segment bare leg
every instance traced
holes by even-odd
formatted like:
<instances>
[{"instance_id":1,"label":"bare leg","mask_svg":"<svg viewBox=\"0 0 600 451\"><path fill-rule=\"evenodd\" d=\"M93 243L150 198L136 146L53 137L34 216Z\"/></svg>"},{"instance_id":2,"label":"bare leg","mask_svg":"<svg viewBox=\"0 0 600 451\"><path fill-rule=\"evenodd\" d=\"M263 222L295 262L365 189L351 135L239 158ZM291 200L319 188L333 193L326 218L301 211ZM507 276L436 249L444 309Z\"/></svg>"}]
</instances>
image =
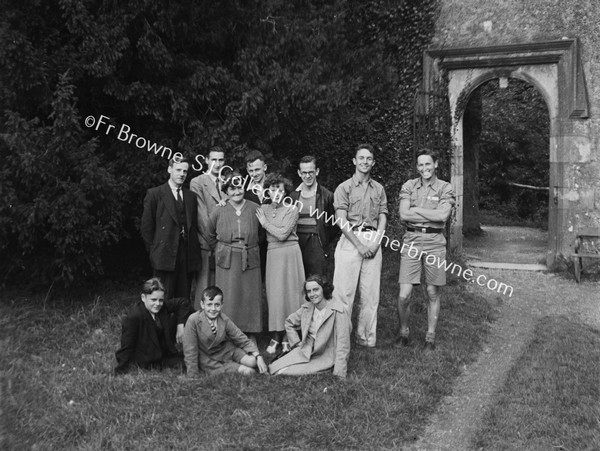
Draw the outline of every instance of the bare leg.
<instances>
[{"instance_id":1,"label":"bare leg","mask_svg":"<svg viewBox=\"0 0 600 451\"><path fill-rule=\"evenodd\" d=\"M249 375L256 374L255 368L257 367L256 358L250 355L245 355L240 361L240 366L237 371L245 375Z\"/></svg>"},{"instance_id":2,"label":"bare leg","mask_svg":"<svg viewBox=\"0 0 600 451\"><path fill-rule=\"evenodd\" d=\"M440 308L440 301L441 297L438 286L427 284L427 294L429 299L428 310L428 330L427 335L434 340L435 336L435 332L439 314Z\"/></svg>"},{"instance_id":3,"label":"bare leg","mask_svg":"<svg viewBox=\"0 0 600 451\"><path fill-rule=\"evenodd\" d=\"M410 305L409 302L413 287L413 284L407 284L401 283L397 303L397 310L400 326L400 334L406 336L408 335L409 327Z\"/></svg>"}]
</instances>

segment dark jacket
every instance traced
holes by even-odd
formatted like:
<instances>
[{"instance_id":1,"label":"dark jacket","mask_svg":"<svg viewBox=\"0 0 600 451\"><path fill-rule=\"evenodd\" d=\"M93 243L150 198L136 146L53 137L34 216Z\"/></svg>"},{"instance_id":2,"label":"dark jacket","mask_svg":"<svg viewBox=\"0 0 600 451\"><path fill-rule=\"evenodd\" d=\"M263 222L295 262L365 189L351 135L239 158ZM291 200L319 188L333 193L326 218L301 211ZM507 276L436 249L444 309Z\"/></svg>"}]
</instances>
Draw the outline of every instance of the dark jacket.
<instances>
[{"instance_id":1,"label":"dark jacket","mask_svg":"<svg viewBox=\"0 0 600 451\"><path fill-rule=\"evenodd\" d=\"M316 209L311 216L316 218L317 224L317 229L319 237L323 250L327 256L329 252L330 243L336 238L339 233L339 228L334 225L335 217L335 212L333 204L333 193L318 183L317 188L315 204ZM300 197L300 190L295 190L290 194L290 198L296 203ZM320 213L325 212L324 215Z\"/></svg>"},{"instance_id":2,"label":"dark jacket","mask_svg":"<svg viewBox=\"0 0 600 451\"><path fill-rule=\"evenodd\" d=\"M176 201L168 183L148 190L144 200L144 207L141 222L141 234L150 257L152 268L156 270L167 271L175 271L177 252L180 241L180 225L176 210ZM186 223L188 268L190 272L199 270L201 265L200 246L198 239L197 212L197 198L195 194L184 188L182 194L186 212Z\"/></svg>"},{"instance_id":3,"label":"dark jacket","mask_svg":"<svg viewBox=\"0 0 600 451\"><path fill-rule=\"evenodd\" d=\"M178 324L184 324L189 316L193 311L188 300L184 298L174 298L164 302L163 306L157 315L162 327L162 331L159 330L150 313L141 300L130 310L122 322L121 347L116 353L117 365L115 369L116 375L125 373L134 365L146 369L154 365L160 365L162 358L178 354L175 345L176 328ZM165 348L161 347L161 340ZM163 336L159 337L160 332Z\"/></svg>"}]
</instances>

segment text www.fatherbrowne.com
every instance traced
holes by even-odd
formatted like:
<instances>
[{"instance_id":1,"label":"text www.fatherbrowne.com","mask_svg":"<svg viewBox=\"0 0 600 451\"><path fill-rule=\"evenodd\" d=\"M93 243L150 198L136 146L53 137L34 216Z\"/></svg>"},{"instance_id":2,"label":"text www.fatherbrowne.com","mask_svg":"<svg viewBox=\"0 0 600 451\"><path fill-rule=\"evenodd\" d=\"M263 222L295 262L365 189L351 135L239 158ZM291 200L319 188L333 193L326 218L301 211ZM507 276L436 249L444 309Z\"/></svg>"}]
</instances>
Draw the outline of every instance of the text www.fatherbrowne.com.
<instances>
[{"instance_id":1,"label":"text www.fatherbrowne.com","mask_svg":"<svg viewBox=\"0 0 600 451\"><path fill-rule=\"evenodd\" d=\"M512 286L488 278L482 274L475 277L472 270L468 269L464 270L459 264L442 261L436 256L416 249L411 242L405 254L410 258L424 259L426 265L435 265L452 274L456 272L458 277L463 277L466 281L478 284L498 293L507 294L511 297L513 292ZM134 143L137 148L146 150L167 159L184 157L180 152L173 153L171 149L153 142L143 137L131 132L131 128L126 124L121 124L116 139L130 144ZM365 232L365 238L396 251L405 252L407 245L395 239L391 240L384 232L370 230ZM349 232L353 230L353 225L345 219L314 208L310 206L310 216L319 220L323 217L325 222L331 224ZM106 127L105 134L109 134L113 128L116 134L116 126L107 122L110 118L101 114L98 120L93 116L87 116L84 122L87 128L93 128L97 131L102 127ZM298 200L294 201L287 195L282 201L283 205L302 209L302 203ZM196 155L195 161L200 167L192 166L194 170L199 171L203 168L202 162L206 159L201 155ZM255 187L241 179L238 183L254 191ZM258 187L263 190L263 195L269 197L269 188ZM220 171L218 177L222 179ZM233 185L237 185L235 180Z\"/></svg>"},{"instance_id":2,"label":"text www.fatherbrowne.com","mask_svg":"<svg viewBox=\"0 0 600 451\"><path fill-rule=\"evenodd\" d=\"M399 251L409 258L423 260L426 265L435 266L465 279L467 282L476 283L480 286L484 286L493 291L512 297L513 291L513 287L502 282L500 282L483 274L475 275L471 269L464 269L458 264L443 260L433 254L429 254L425 251L417 249L412 243L408 245L397 240L392 240L386 235L378 231L368 230L365 234L365 238L371 241L378 241L382 246L386 246L395 251ZM352 230L352 226L348 221L334 215L327 214L327 212L315 210L311 207L310 210L310 215L320 219L324 217L325 221L348 231Z\"/></svg>"},{"instance_id":3,"label":"text www.fatherbrowne.com","mask_svg":"<svg viewBox=\"0 0 600 451\"><path fill-rule=\"evenodd\" d=\"M480 286L484 286L493 291L512 297L513 287L504 283L496 281L495 279L488 279L487 275L481 274L476 276L471 269L464 269L458 264L440 260L437 256L430 254L423 250L419 251L411 242L410 246L395 239L391 240L386 234L378 230L369 230L364 232L364 238L372 242L376 242L380 245L387 247L394 251L400 250L403 254L409 258L416 258L420 260L424 260L425 264L430 266L434 265L460 277L471 283L476 283ZM310 216L318 220L323 219L327 223L338 227L348 232L352 231L354 227L349 221L334 214L329 214L325 211L321 211L317 208L310 206L309 211ZM258 186L252 187L241 179L238 181L234 180L233 186L244 186L258 194L257 190L262 192L263 196L268 197L270 194L268 188ZM286 196L279 200L283 205L303 210L303 203L299 200L293 200L290 196Z\"/></svg>"}]
</instances>

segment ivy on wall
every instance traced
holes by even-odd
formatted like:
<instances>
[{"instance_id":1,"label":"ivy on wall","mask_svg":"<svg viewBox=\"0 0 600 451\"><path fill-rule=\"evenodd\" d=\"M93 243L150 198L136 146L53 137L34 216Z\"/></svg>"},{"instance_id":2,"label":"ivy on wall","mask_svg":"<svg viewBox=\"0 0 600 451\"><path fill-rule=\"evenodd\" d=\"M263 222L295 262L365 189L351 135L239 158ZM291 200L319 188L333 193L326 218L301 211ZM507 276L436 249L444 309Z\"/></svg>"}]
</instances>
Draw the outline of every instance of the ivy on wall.
<instances>
[{"instance_id":1,"label":"ivy on wall","mask_svg":"<svg viewBox=\"0 0 600 451\"><path fill-rule=\"evenodd\" d=\"M298 158L309 153L320 156L322 183L332 189L353 172L352 151L358 142L371 142L378 149L375 176L385 184L391 201L403 181L415 173L412 158L412 97L421 80L421 57L432 36L438 1L434 0L379 1L333 0L286 2L282 0L182 1L141 0L129 2L60 0L39 2L7 1L0 25L0 103L4 108L0 123L0 195L0 252L7 257L0 264L0 283L23 280L74 282L102 274L118 257L124 241L137 239L144 190L166 181L166 160L84 126L83 117L106 115L114 124L128 124L138 135L194 157L218 144L227 151L230 164L240 166L247 149L261 149L271 160L270 167L293 175ZM147 256L141 252L139 262L146 262Z\"/></svg>"}]
</instances>

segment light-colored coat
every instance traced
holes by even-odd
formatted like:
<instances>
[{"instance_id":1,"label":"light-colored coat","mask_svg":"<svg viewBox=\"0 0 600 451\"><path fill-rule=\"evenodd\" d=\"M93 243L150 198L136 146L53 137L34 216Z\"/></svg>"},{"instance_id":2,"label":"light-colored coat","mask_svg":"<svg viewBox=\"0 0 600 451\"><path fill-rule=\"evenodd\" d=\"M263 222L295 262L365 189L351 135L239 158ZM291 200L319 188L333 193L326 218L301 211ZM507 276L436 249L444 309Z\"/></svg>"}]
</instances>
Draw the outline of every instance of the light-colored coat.
<instances>
[{"instance_id":1,"label":"light-colored coat","mask_svg":"<svg viewBox=\"0 0 600 451\"><path fill-rule=\"evenodd\" d=\"M210 250L208 231L209 219L211 214L219 202L228 198L227 194L218 191L215 183L207 172L194 178L190 182L190 190L196 194L198 206L197 210L198 216L198 235L200 243L202 249L206 250Z\"/></svg>"},{"instance_id":2,"label":"light-colored coat","mask_svg":"<svg viewBox=\"0 0 600 451\"><path fill-rule=\"evenodd\" d=\"M285 322L285 328L292 351L272 363L269 368L271 375L287 367L283 374L290 375L310 374L327 370L333 368L333 374L340 377L346 377L350 346L350 333L351 329L349 316L341 302L333 300L326 300L324 319L316 333L316 337L312 346L312 341L307 338L315 307L312 303L306 303L298 310L289 316ZM298 334L297 329L301 329L302 341Z\"/></svg>"},{"instance_id":3,"label":"light-colored coat","mask_svg":"<svg viewBox=\"0 0 600 451\"><path fill-rule=\"evenodd\" d=\"M204 312L200 311L193 314L189 317L184 329L183 346L184 357L188 376L193 377L198 376L201 370L209 374L217 374L231 372L237 372L239 364L232 360L232 351L237 347L250 354L258 351L257 347L223 312L216 320L217 333L214 335Z\"/></svg>"}]
</instances>

